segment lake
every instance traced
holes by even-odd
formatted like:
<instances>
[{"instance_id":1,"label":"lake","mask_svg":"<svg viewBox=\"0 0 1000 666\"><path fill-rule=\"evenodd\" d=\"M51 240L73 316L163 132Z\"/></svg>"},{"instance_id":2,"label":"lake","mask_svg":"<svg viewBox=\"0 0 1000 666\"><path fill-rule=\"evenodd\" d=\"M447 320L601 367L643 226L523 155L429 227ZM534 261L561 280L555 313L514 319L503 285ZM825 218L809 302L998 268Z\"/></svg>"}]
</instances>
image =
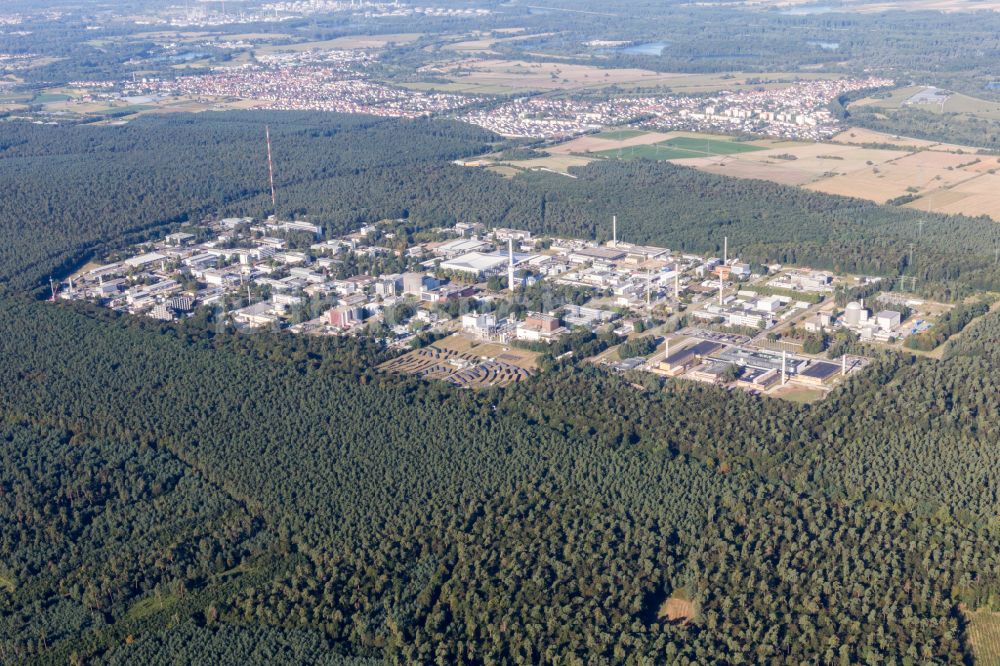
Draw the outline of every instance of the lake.
<instances>
[{"instance_id":1,"label":"lake","mask_svg":"<svg viewBox=\"0 0 1000 666\"><path fill-rule=\"evenodd\" d=\"M661 55L667 44L661 40L657 42L648 42L608 48L598 49L597 53L614 54L645 55L657 56Z\"/></svg>"}]
</instances>

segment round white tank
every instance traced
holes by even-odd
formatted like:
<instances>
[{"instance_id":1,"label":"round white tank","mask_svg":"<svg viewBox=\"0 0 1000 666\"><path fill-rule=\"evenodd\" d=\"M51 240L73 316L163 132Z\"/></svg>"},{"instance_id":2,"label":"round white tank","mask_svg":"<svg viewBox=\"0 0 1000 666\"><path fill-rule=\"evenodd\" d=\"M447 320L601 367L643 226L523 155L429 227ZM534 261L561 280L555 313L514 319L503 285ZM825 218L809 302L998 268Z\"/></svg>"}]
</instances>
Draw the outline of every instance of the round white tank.
<instances>
[{"instance_id":1,"label":"round white tank","mask_svg":"<svg viewBox=\"0 0 1000 666\"><path fill-rule=\"evenodd\" d=\"M844 317L845 323L849 326L856 326L860 324L861 318L862 306L857 302L851 302L846 305Z\"/></svg>"}]
</instances>

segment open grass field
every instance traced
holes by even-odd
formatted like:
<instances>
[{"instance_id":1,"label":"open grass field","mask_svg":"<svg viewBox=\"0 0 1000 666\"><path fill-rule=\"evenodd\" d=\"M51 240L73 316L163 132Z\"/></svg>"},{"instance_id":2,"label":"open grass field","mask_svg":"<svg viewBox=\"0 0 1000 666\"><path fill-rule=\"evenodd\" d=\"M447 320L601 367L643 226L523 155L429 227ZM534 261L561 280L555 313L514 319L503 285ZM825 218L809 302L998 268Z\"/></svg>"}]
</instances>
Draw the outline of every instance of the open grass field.
<instances>
[{"instance_id":1,"label":"open grass field","mask_svg":"<svg viewBox=\"0 0 1000 666\"><path fill-rule=\"evenodd\" d=\"M826 397L827 392L821 389L801 386L789 383L771 390L766 394L772 397L779 398L802 404L807 404L819 401Z\"/></svg>"},{"instance_id":2,"label":"open grass field","mask_svg":"<svg viewBox=\"0 0 1000 666\"><path fill-rule=\"evenodd\" d=\"M576 90L590 88L601 88L614 85L622 88L659 86L668 87L675 93L697 93L724 90L739 90L744 87L784 87L795 78L836 78L834 74L796 74L775 73L735 74L696 74L664 73L635 68L621 69L553 61L529 61L492 58L461 58L453 61L436 63L424 67L419 71L435 77L443 77L464 87L454 89L455 92L475 93L483 86L497 87L509 92ZM751 84L746 82L748 78L763 79L765 83Z\"/></svg>"},{"instance_id":3,"label":"open grass field","mask_svg":"<svg viewBox=\"0 0 1000 666\"><path fill-rule=\"evenodd\" d=\"M669 147L661 143L649 145L630 146L596 152L597 155L608 158L628 160L634 159L667 160L701 157L707 155L705 153Z\"/></svg>"},{"instance_id":4,"label":"open grass field","mask_svg":"<svg viewBox=\"0 0 1000 666\"><path fill-rule=\"evenodd\" d=\"M704 152L710 155L729 154L736 154L763 150L763 148L752 143L735 141L728 137L711 137L706 135L705 137L684 136L672 138L660 144L678 149L696 152Z\"/></svg>"},{"instance_id":5,"label":"open grass field","mask_svg":"<svg viewBox=\"0 0 1000 666\"><path fill-rule=\"evenodd\" d=\"M562 173L568 173L569 167L583 166L593 161L593 158L573 155L551 155L546 157L510 162L507 164L522 169L548 169Z\"/></svg>"},{"instance_id":6,"label":"open grass field","mask_svg":"<svg viewBox=\"0 0 1000 666\"><path fill-rule=\"evenodd\" d=\"M967 630L969 640L975 659L975 663L979 666L1000 666L1000 613L993 612L988 610L973 611L966 609L962 610L969 622Z\"/></svg>"},{"instance_id":7,"label":"open grass field","mask_svg":"<svg viewBox=\"0 0 1000 666\"><path fill-rule=\"evenodd\" d=\"M346 36L328 40L306 42L284 45L268 45L256 49L257 53L300 52L321 49L367 49L382 48L391 43L406 44L415 41L421 37L423 33L399 33L397 34Z\"/></svg>"},{"instance_id":8,"label":"open grass field","mask_svg":"<svg viewBox=\"0 0 1000 666\"><path fill-rule=\"evenodd\" d=\"M172 593L167 593L158 595L154 594L137 601L128 609L127 616L128 620L139 620L152 615L158 612L174 605L179 601L179 597Z\"/></svg>"},{"instance_id":9,"label":"open grass field","mask_svg":"<svg viewBox=\"0 0 1000 666\"><path fill-rule=\"evenodd\" d=\"M507 94L511 92L511 88L503 85L462 83L454 82L441 83L437 82L395 82L392 84L402 88L420 91L432 91L448 93L479 95L490 95Z\"/></svg>"},{"instance_id":10,"label":"open grass field","mask_svg":"<svg viewBox=\"0 0 1000 666\"><path fill-rule=\"evenodd\" d=\"M919 139L899 136L862 128L850 128L834 136L830 142L850 145L879 144L891 145L900 149L920 149L953 151L961 148L961 146L945 144Z\"/></svg>"},{"instance_id":11,"label":"open grass field","mask_svg":"<svg viewBox=\"0 0 1000 666\"><path fill-rule=\"evenodd\" d=\"M511 33L500 30L492 32L475 32L469 35L469 39L449 43L442 46L443 50L470 54L475 53L491 53L494 46L500 43L521 41L528 39L550 36L554 33L536 33L510 36ZM505 34L509 36L498 37L495 34Z\"/></svg>"},{"instance_id":12,"label":"open grass field","mask_svg":"<svg viewBox=\"0 0 1000 666\"><path fill-rule=\"evenodd\" d=\"M730 139L713 137L706 135L702 137L686 136L673 138L653 144L625 146L598 152L597 154L608 158L627 159L675 160L683 159L713 157L723 155L731 155L765 150L765 148L750 143L736 142Z\"/></svg>"},{"instance_id":13,"label":"open grass field","mask_svg":"<svg viewBox=\"0 0 1000 666\"><path fill-rule=\"evenodd\" d=\"M602 151L634 146L641 146L659 143L673 137L673 133L647 132L635 130L636 133L622 134L620 139L608 138L608 134L587 135L547 148L548 152L554 155L563 154L575 154L598 153ZM623 133L625 130L616 130Z\"/></svg>"},{"instance_id":14,"label":"open grass field","mask_svg":"<svg viewBox=\"0 0 1000 666\"><path fill-rule=\"evenodd\" d=\"M501 165L488 167L487 170L498 174L506 178L513 178L522 172L522 170L511 166Z\"/></svg>"},{"instance_id":15,"label":"open grass field","mask_svg":"<svg viewBox=\"0 0 1000 666\"><path fill-rule=\"evenodd\" d=\"M986 119L996 120L1000 118L1000 102L982 99L959 93L954 93L949 95L947 99L943 104L931 103L914 105L914 108L933 113L952 113L967 114ZM926 86L909 86L896 89L886 94L882 93L860 99L852 103L851 107L873 106L888 109L898 109L904 107L910 98L924 90Z\"/></svg>"}]
</instances>

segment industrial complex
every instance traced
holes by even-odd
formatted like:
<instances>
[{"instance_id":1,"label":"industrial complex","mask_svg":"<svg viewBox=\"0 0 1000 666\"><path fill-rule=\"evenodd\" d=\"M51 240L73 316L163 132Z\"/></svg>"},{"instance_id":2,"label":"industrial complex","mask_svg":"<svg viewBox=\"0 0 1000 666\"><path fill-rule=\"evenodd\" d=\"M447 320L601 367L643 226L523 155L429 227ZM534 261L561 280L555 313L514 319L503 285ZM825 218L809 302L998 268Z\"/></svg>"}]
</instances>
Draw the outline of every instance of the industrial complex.
<instances>
[{"instance_id":1,"label":"industrial complex","mask_svg":"<svg viewBox=\"0 0 1000 666\"><path fill-rule=\"evenodd\" d=\"M927 303L891 289L873 289L874 297L837 305L835 293L878 285L878 279L779 265L753 266L729 251L728 239L721 238L722 256L704 256L620 240L618 219L609 220L611 240L606 243L555 237L538 238L529 231L464 223L431 231L432 241L400 243L401 220L385 220L344 236L328 237L321 225L299 220L225 218L194 224L86 267L52 289L52 299L88 300L118 310L170 322L207 307L217 320L236 329L275 327L302 334L367 336L407 353L382 368L470 387L504 385L526 379L536 372L538 351L574 332L607 333L620 342L650 337L652 351L628 359L616 346L591 360L617 371L640 371L780 395L786 385L809 387L819 396L867 363L863 355L842 353L831 357L832 339L892 345L927 328L948 306ZM525 306L525 291L541 289L543 308Z\"/></svg>"}]
</instances>

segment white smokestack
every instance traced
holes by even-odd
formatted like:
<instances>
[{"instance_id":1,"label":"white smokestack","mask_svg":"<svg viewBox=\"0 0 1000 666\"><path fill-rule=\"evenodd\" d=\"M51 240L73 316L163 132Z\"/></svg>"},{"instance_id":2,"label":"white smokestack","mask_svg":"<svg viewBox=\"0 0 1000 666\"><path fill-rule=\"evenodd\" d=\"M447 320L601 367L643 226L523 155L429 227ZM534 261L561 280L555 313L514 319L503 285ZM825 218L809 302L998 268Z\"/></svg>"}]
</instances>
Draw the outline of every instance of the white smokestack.
<instances>
[{"instance_id":1,"label":"white smokestack","mask_svg":"<svg viewBox=\"0 0 1000 666\"><path fill-rule=\"evenodd\" d=\"M612 246L615 247L617 246L617 219L615 214L613 217L613 241Z\"/></svg>"},{"instance_id":2,"label":"white smokestack","mask_svg":"<svg viewBox=\"0 0 1000 666\"><path fill-rule=\"evenodd\" d=\"M781 378L781 382L783 386L787 380L786 371L786 351L782 349L782 357Z\"/></svg>"},{"instance_id":3,"label":"white smokestack","mask_svg":"<svg viewBox=\"0 0 1000 666\"><path fill-rule=\"evenodd\" d=\"M508 250L509 258L508 273L509 291L513 294L515 290L514 277L514 268L513 245L513 239L508 237Z\"/></svg>"},{"instance_id":4,"label":"white smokestack","mask_svg":"<svg viewBox=\"0 0 1000 666\"><path fill-rule=\"evenodd\" d=\"M724 250L723 254L724 254L723 260L724 264L727 264L728 260L728 237L724 237Z\"/></svg>"}]
</instances>

